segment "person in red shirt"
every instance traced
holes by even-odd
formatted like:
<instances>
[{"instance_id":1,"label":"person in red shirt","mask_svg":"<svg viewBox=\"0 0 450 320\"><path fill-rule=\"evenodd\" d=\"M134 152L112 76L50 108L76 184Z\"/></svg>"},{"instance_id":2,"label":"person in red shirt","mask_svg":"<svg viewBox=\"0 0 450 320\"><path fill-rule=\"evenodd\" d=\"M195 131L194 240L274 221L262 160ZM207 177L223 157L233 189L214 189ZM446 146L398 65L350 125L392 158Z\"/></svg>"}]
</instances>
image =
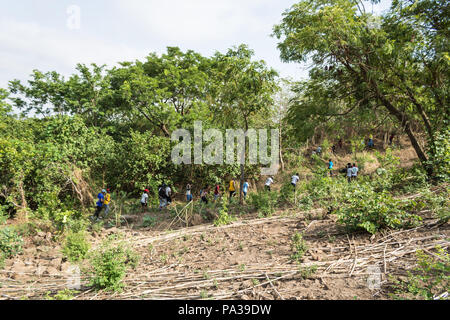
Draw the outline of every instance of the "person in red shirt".
<instances>
[{"instance_id":1,"label":"person in red shirt","mask_svg":"<svg viewBox=\"0 0 450 320\"><path fill-rule=\"evenodd\" d=\"M215 186L214 195L214 201L218 201L217 200L220 196L220 186L218 184Z\"/></svg>"}]
</instances>

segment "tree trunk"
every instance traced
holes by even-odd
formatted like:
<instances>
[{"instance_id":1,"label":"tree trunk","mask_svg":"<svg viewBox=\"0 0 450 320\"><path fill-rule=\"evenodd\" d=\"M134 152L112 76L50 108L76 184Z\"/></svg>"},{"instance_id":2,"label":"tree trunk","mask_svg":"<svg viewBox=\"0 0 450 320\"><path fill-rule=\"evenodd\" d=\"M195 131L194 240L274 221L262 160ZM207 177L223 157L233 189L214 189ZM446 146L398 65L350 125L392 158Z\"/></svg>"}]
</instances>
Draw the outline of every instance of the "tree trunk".
<instances>
[{"instance_id":1,"label":"tree trunk","mask_svg":"<svg viewBox=\"0 0 450 320\"><path fill-rule=\"evenodd\" d=\"M413 132L411 126L410 120L408 116L400 111L392 105L390 101L383 95L379 92L377 87L375 86L377 92L377 96L390 113L400 122L403 129L406 133L423 167L426 171L429 177L431 178L433 173L433 169L429 166L427 162L428 160L426 155L419 143L417 138Z\"/></svg>"}]
</instances>

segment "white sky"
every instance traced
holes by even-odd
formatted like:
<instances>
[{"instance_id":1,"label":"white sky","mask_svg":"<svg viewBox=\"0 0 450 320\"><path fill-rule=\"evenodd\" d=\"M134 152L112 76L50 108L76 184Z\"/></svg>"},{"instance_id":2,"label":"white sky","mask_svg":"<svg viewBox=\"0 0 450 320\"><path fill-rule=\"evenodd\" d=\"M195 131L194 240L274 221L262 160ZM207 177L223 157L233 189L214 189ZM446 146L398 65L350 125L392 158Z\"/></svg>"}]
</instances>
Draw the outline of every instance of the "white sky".
<instances>
[{"instance_id":1,"label":"white sky","mask_svg":"<svg viewBox=\"0 0 450 320\"><path fill-rule=\"evenodd\" d=\"M66 76L72 74L77 63L92 63L112 65L121 61L132 61L143 58L151 52L164 53L167 46L179 46L183 51L191 49L209 57L216 51L224 52L230 47L244 43L254 50L257 59L263 59L283 76L298 79L307 76L306 67L298 64L285 64L280 61L275 38L270 37L273 26L281 21L282 13L297 1L293 0L90 0L0 0L0 87L6 88L9 81L15 79L26 81L34 68L44 72L54 70ZM73 5L80 9L80 29L70 29L67 22L74 22L67 10ZM374 12L381 12L389 7L391 0L382 0L380 4L374 7ZM366 10L372 10L372 5L367 5Z\"/></svg>"}]
</instances>

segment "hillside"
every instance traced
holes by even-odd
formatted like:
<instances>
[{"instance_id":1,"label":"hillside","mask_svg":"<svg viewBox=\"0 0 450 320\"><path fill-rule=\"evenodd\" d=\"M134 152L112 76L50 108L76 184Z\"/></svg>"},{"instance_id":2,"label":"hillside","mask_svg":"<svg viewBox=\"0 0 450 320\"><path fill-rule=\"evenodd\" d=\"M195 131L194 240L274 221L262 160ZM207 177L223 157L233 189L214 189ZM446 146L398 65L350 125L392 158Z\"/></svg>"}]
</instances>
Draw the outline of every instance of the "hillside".
<instances>
[{"instance_id":1,"label":"hillside","mask_svg":"<svg viewBox=\"0 0 450 320\"><path fill-rule=\"evenodd\" d=\"M140 258L136 270L127 273L123 280L124 287L122 291L112 292L94 290L89 284L89 278L83 273L81 283L82 287L70 296L74 299L298 299L391 299L393 279L407 279L407 272L416 267L418 249L431 254L438 245L447 250L449 245L450 231L448 223L444 223L428 210L422 210L419 214L423 219L419 226L402 230L383 230L373 235L363 231L349 232L336 222L338 217L316 203L317 208L304 211L292 206L278 209L269 217L264 217L245 206L245 210L236 215L236 220L226 225L216 226L198 214L177 210L178 216L168 211L150 213L147 217L153 217L151 226L144 227L141 215L128 215L121 226L93 226L88 237L93 249L98 248L107 237L114 236L113 242L125 242ZM66 288L71 264L62 253L62 237L41 231L26 237L23 254L6 261L4 269L0 271L1 281L0 296L5 299L39 299L52 297ZM401 163L408 163L413 160L407 146L395 152L402 156ZM291 258L299 247L304 253L299 260ZM379 287L370 288L371 279L381 280ZM404 194L402 198L417 199L421 194ZM337 163L345 164L349 158L338 156ZM442 186L433 189L436 194L449 187ZM302 240L294 240L294 234L302 234ZM372 166L365 174L374 174ZM274 179L280 181L282 173ZM190 224L186 228L186 216ZM210 212L217 211L212 206Z\"/></svg>"}]
</instances>

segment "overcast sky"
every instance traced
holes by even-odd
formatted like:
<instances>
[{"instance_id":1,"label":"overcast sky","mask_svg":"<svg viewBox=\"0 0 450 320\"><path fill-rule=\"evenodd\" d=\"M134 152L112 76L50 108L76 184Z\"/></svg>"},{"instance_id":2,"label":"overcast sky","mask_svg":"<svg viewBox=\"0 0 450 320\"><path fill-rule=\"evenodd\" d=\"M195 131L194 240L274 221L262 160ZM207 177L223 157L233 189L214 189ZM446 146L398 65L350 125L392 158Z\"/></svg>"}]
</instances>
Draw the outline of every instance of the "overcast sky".
<instances>
[{"instance_id":1,"label":"overcast sky","mask_svg":"<svg viewBox=\"0 0 450 320\"><path fill-rule=\"evenodd\" d=\"M255 51L257 59L262 59L279 72L281 76L299 79L307 75L306 67L296 64L285 64L280 61L275 38L270 37L273 26L281 21L282 13L297 1L293 0L90 0L0 0L0 87L6 88L8 81L14 79L27 80L33 69L44 71L56 71L66 76L72 74L77 63L92 63L112 65L121 61L132 61L143 58L150 52L164 53L167 46L179 46L183 51L191 49L209 57L216 51L224 52L230 47L244 43L249 45ZM392 0L382 0L380 4L373 8L375 12L380 12L388 8ZM372 10L372 5L367 5L366 10ZM79 20L77 14L79 8Z\"/></svg>"}]
</instances>

